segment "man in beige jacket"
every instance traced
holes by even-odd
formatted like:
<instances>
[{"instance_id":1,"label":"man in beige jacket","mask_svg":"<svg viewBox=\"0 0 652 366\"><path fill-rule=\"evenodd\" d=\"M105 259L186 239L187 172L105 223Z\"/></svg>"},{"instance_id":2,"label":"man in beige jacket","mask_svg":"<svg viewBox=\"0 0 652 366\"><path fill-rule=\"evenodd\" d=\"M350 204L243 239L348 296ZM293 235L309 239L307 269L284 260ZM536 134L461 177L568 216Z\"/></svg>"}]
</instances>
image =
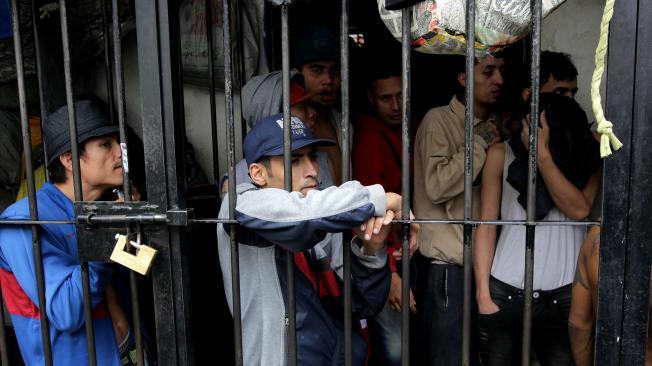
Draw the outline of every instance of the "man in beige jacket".
<instances>
[{"instance_id":1,"label":"man in beige jacket","mask_svg":"<svg viewBox=\"0 0 652 366\"><path fill-rule=\"evenodd\" d=\"M464 209L465 98L466 74L463 69L456 75L460 87L448 105L431 109L424 117L416 135L414 150L414 208L417 219L464 219ZM463 253L462 225L433 225L423 225L420 234L420 253L429 260L429 265L419 277L424 279L425 288L417 304L422 319L423 333L427 339L429 365L462 365ZM474 65L474 89L473 102L474 114L473 179L478 177L484 164L488 147L500 140L495 124L486 120L492 107L497 103L502 93L504 60L500 57L488 56ZM473 186L474 218L477 212L479 189ZM460 66L464 65L461 58Z\"/></svg>"}]
</instances>

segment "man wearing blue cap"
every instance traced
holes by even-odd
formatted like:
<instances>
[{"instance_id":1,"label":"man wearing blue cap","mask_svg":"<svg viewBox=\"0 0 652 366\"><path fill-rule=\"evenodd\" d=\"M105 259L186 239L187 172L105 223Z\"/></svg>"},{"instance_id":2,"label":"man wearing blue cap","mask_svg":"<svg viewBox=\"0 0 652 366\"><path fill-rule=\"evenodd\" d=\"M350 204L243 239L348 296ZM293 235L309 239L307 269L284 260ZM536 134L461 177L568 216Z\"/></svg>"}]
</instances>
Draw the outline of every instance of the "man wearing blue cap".
<instances>
[{"instance_id":1,"label":"man wearing blue cap","mask_svg":"<svg viewBox=\"0 0 652 366\"><path fill-rule=\"evenodd\" d=\"M40 233L45 280L46 309L39 309L33 253L31 226L8 225L0 227L0 278L4 299L12 319L22 356L26 365L44 365L44 359L40 319L40 312L45 310L49 322L53 365L87 365L88 359L80 265L77 254L77 239L74 225L40 224ZM98 105L89 101L75 102L83 197L87 201L93 201L109 190L122 184L123 178L120 147L117 138L118 127L113 125ZM39 220L69 220L75 217L73 204L74 196L71 147L67 105L45 118L43 125L43 138L47 151L50 180L36 193ZM99 365L132 365L121 362L119 348L128 350L129 338L129 325L110 284L113 271L109 263L91 262L89 266L90 276L90 290L97 361ZM0 219L17 220L30 220L29 200L23 199L9 207L0 215Z\"/></svg>"},{"instance_id":2,"label":"man wearing blue cap","mask_svg":"<svg viewBox=\"0 0 652 366\"><path fill-rule=\"evenodd\" d=\"M351 251L351 270L354 319L372 316L380 310L386 300L390 282L390 274L384 244L393 217L400 214L401 199L399 195L385 192L380 185L365 187L354 181L322 190L317 189L318 165L315 158L317 146L332 146L333 140L316 139L302 121L295 117L291 119L292 167L292 192L284 191L283 136L283 116L278 114L258 122L245 138L244 153L252 182L238 185L235 217L239 224L236 239L239 243L240 286L242 331L244 365L283 365L287 363L288 308L287 302L286 251L295 253L295 269L297 254L312 247L321 240L327 232L341 232L355 227L357 235L346 248ZM341 299L319 297L324 290L311 274L295 270L297 357L299 365L343 365L343 331ZM233 312L229 225L218 224L218 248L228 306ZM356 365L364 364L367 349L361 337L353 333L353 358ZM228 199L224 198L219 217L228 217ZM418 225L412 227L411 240L416 240Z\"/></svg>"}]
</instances>

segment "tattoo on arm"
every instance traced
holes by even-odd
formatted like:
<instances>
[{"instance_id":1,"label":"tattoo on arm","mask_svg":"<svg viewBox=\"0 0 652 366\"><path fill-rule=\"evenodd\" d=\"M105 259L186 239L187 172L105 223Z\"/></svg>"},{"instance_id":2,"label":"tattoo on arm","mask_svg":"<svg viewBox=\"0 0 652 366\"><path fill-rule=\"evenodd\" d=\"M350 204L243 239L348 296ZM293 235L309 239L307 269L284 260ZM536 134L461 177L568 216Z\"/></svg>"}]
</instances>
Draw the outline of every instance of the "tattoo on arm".
<instances>
[{"instance_id":1,"label":"tattoo on arm","mask_svg":"<svg viewBox=\"0 0 652 366\"><path fill-rule=\"evenodd\" d=\"M589 287L588 282L583 276L580 269L580 268L579 264L576 269L576 271L573 282L573 287L574 287L578 284L579 284L588 291L590 291Z\"/></svg>"},{"instance_id":2,"label":"tattoo on arm","mask_svg":"<svg viewBox=\"0 0 652 366\"><path fill-rule=\"evenodd\" d=\"M591 246L590 256L594 256L593 255L598 247L599 245L600 240L600 236L598 234L593 240Z\"/></svg>"}]
</instances>

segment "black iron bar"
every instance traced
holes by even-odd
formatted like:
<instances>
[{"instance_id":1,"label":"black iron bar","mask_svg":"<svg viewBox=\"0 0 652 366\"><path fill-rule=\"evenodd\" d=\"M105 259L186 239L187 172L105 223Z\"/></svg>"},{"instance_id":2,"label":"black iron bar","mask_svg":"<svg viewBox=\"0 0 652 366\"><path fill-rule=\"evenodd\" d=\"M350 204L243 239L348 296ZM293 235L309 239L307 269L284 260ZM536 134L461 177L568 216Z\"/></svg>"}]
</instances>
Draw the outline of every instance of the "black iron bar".
<instances>
[{"instance_id":1,"label":"black iron bar","mask_svg":"<svg viewBox=\"0 0 652 366\"><path fill-rule=\"evenodd\" d=\"M126 111L124 77L122 59L121 34L119 15L119 7L118 0L112 0L112 18L114 67L117 97L117 103L120 144L122 154L123 170L123 183L124 199L126 203L132 201L129 171L128 146L126 126ZM136 360L138 366L145 366L143 347L139 302L138 285L135 271L130 271L130 288L133 322L132 326L136 344ZM110 71L110 63L107 61L107 83L109 95L109 101L112 121L114 121L113 110L114 106L113 95L113 84ZM105 33L105 44L106 46L105 55L109 54L108 39L109 37L107 19L103 17ZM131 235L131 229L127 223L127 235ZM131 246L127 240L126 249L131 251ZM138 234L141 235L140 225L138 225ZM108 56L105 59L109 60Z\"/></svg>"},{"instance_id":2,"label":"black iron bar","mask_svg":"<svg viewBox=\"0 0 652 366\"><path fill-rule=\"evenodd\" d=\"M235 216L236 199L235 180L235 137L234 114L233 91L233 78L231 49L230 0L223 0L223 41L225 108L226 117L227 143L227 152L229 195L229 220L234 220ZM239 260L239 249L237 239L236 225L231 225L229 234L230 238L230 246L232 277L233 309L234 332L235 364L239 366L243 365L242 333L241 312L240 279Z\"/></svg>"},{"instance_id":3,"label":"black iron bar","mask_svg":"<svg viewBox=\"0 0 652 366\"><path fill-rule=\"evenodd\" d=\"M129 174L129 169L127 147L126 117L124 77L123 71L122 56L121 37L118 0L112 0L113 43L113 49L115 78L117 97L117 104L119 133L122 156L123 168L123 184L124 198L125 202L131 201L131 188ZM114 106L112 95L110 98L110 108L112 115ZM108 73L109 80L111 75ZM112 86L112 82L108 83ZM111 90L111 95L114 93Z\"/></svg>"},{"instance_id":4,"label":"black iron bar","mask_svg":"<svg viewBox=\"0 0 652 366\"><path fill-rule=\"evenodd\" d=\"M237 86L237 89L240 95L245 82L245 74L246 72L244 52L244 39L242 29L242 19L246 18L244 16L240 0L233 0L235 16L234 15L235 25L235 31L237 36L237 40L235 48L237 57L236 62L238 69L236 74L239 82ZM245 120L242 116L242 97L238 98L239 108L235 109L239 112L238 118L234 119L240 121L241 127L241 144L243 144L247 129L247 124Z\"/></svg>"},{"instance_id":5,"label":"black iron bar","mask_svg":"<svg viewBox=\"0 0 652 366\"><path fill-rule=\"evenodd\" d=\"M103 33L104 39L104 52L105 72L107 92L107 98L109 107L110 119L114 124L116 121L116 117L114 111L114 86L111 71L111 51L110 38L111 32L109 18L109 5L106 0L101 0Z\"/></svg>"},{"instance_id":6,"label":"black iron bar","mask_svg":"<svg viewBox=\"0 0 652 366\"><path fill-rule=\"evenodd\" d=\"M340 33L341 92L342 111L341 126L341 140L340 144L342 165L341 168L341 183L350 180L349 135L349 54L348 29L349 25L348 10L348 0L341 0ZM344 361L346 366L352 366L352 331L353 327L352 306L351 257L347 235L343 235L343 290L344 312Z\"/></svg>"},{"instance_id":7,"label":"black iron bar","mask_svg":"<svg viewBox=\"0 0 652 366\"><path fill-rule=\"evenodd\" d=\"M13 35L19 103L24 160L28 192L28 197L30 216L31 220L38 221L38 212L32 160L32 154L31 137L26 104L25 80L19 12L16 0L12 0L11 5L12 9L13 27ZM31 225L32 237L32 246L35 269L38 300L40 312L41 335L43 347L43 355L46 366L52 365L52 353L49 332L49 324L46 313L45 283L44 274L39 227L35 225ZM6 337L1 340L5 343ZM4 327L4 322L0 326ZM7 345L2 345L5 349Z\"/></svg>"},{"instance_id":8,"label":"black iron bar","mask_svg":"<svg viewBox=\"0 0 652 366\"><path fill-rule=\"evenodd\" d=\"M40 36L38 30L37 22L39 18L35 15L37 10L33 1L32 3L31 9L32 21L32 26L34 41L35 61L38 85L40 113L40 120L41 132L43 129L43 121L47 113L43 91L43 73L40 61L41 59L41 49L39 39ZM49 174L46 166L48 159L46 142L42 140L44 168L44 176L46 181L49 181Z\"/></svg>"},{"instance_id":9,"label":"black iron bar","mask_svg":"<svg viewBox=\"0 0 652 366\"><path fill-rule=\"evenodd\" d=\"M392 221L395 224L407 224L411 223L424 224L438 224L442 225L447 224L453 224L462 225L466 224L474 226L481 225L481 224L506 226L513 225L526 225L529 223L525 220L507 220L503 221L497 220L447 220L443 219L439 220L435 219L416 219L410 220L396 219ZM553 225L568 226L588 226L599 225L600 221L539 221L531 224L534 226L549 226ZM194 224L205 224L228 223L238 223L235 220L223 219L197 218L195 219L189 219L188 222ZM3 223L1 220L0 225Z\"/></svg>"},{"instance_id":10,"label":"black iron bar","mask_svg":"<svg viewBox=\"0 0 652 366\"><path fill-rule=\"evenodd\" d=\"M409 366L410 362L410 326L410 309L409 305L410 283L409 231L409 223L404 221L410 220L410 159L410 148L411 98L411 59L410 34L412 15L412 7L402 9L402 125L402 143L401 160L402 168L401 172L402 218L403 222L402 227L402 244L401 277L402 281L401 332L401 362L403 366Z\"/></svg>"},{"instance_id":11,"label":"black iron bar","mask_svg":"<svg viewBox=\"0 0 652 366\"><path fill-rule=\"evenodd\" d=\"M82 201L83 197L80 172L79 151L78 147L77 130L75 107L72 86L70 51L68 32L67 21L66 0L60 0L60 11L62 39L64 66L66 97L69 121L70 143L73 167L74 196L76 201Z\"/></svg>"},{"instance_id":12,"label":"black iron bar","mask_svg":"<svg viewBox=\"0 0 652 366\"><path fill-rule=\"evenodd\" d=\"M0 220L0 225L38 225L59 224L73 224L77 221L73 220Z\"/></svg>"},{"instance_id":13,"label":"black iron bar","mask_svg":"<svg viewBox=\"0 0 652 366\"><path fill-rule=\"evenodd\" d=\"M4 311L4 306L0 306L0 361L2 365L9 365L9 361L8 352L5 323L5 317L6 315ZM1 291L0 292L0 304L4 304Z\"/></svg>"},{"instance_id":14,"label":"black iron bar","mask_svg":"<svg viewBox=\"0 0 652 366\"><path fill-rule=\"evenodd\" d=\"M284 185L286 190L292 191L292 167L291 163L292 143L291 139L290 92L289 31L288 27L289 15L289 9L287 5L282 5L281 10L282 69L283 109L284 155ZM291 366L297 366L296 311L295 282L294 259L294 254L287 250L286 255L287 297L288 307L287 311L288 325L288 357L287 364Z\"/></svg>"},{"instance_id":15,"label":"black iron bar","mask_svg":"<svg viewBox=\"0 0 652 366\"><path fill-rule=\"evenodd\" d=\"M466 0L466 79L465 98L466 102L465 119L464 192L464 219L470 221L473 217L473 161L474 125L474 76L475 54L475 18L476 4L475 0ZM462 365L467 366L471 364L471 326L472 292L472 236L473 226L467 223L463 227L463 327L462 352Z\"/></svg>"},{"instance_id":16,"label":"black iron bar","mask_svg":"<svg viewBox=\"0 0 652 366\"><path fill-rule=\"evenodd\" d=\"M167 223L167 214L134 215L96 215L90 214L88 215L80 215L77 217L77 221L84 222L88 224L101 224L124 223L139 223L144 224Z\"/></svg>"},{"instance_id":17,"label":"black iron bar","mask_svg":"<svg viewBox=\"0 0 652 366\"><path fill-rule=\"evenodd\" d=\"M212 16L212 0L205 0L205 12L207 44L208 60L209 88L210 116L212 142L213 166L213 177L215 183L219 182L221 177L220 174L219 161L217 116L215 94L216 94L214 62L214 48L213 29L212 25L213 21Z\"/></svg>"},{"instance_id":18,"label":"black iron bar","mask_svg":"<svg viewBox=\"0 0 652 366\"><path fill-rule=\"evenodd\" d=\"M121 215L111 215L103 216L99 215L79 216L79 220L92 224L109 223L136 223L147 224L164 223L168 222L167 215L161 214L155 215L137 215L133 216ZM524 220L507 220L503 221L497 220L439 220L417 219L409 220L395 219L392 223L399 224L409 223L426 224L456 224L461 225L468 224L474 226L483 224L507 226L512 225L526 225L529 223ZM74 224L78 220L0 220L0 225L34 225L57 224ZM601 221L539 221L531 224L534 226L588 226L599 225ZM237 220L225 219L202 218L188 219L188 224L214 224L223 223L230 224L237 223Z\"/></svg>"},{"instance_id":19,"label":"black iron bar","mask_svg":"<svg viewBox=\"0 0 652 366\"><path fill-rule=\"evenodd\" d=\"M60 11L63 53L66 97L69 121L70 142L73 167L74 196L76 201L83 201L78 144L76 120L75 107L73 95L70 59L70 50L68 32L66 0L60 0L59 6ZM93 323L92 318L92 311L90 287L90 280L89 267L86 261L81 264L81 273L84 302L85 327L86 331L89 365L96 366L96 354Z\"/></svg>"},{"instance_id":20,"label":"black iron bar","mask_svg":"<svg viewBox=\"0 0 652 366\"><path fill-rule=\"evenodd\" d=\"M531 5L532 22L531 45L531 67L530 71L531 83L531 104L529 132L528 176L527 199L527 216L525 254L524 295L522 351L522 366L530 365L533 301L533 282L535 231L536 211L537 159L537 150L538 140L537 135L539 123L539 104L541 33L542 0L532 0Z\"/></svg>"}]
</instances>

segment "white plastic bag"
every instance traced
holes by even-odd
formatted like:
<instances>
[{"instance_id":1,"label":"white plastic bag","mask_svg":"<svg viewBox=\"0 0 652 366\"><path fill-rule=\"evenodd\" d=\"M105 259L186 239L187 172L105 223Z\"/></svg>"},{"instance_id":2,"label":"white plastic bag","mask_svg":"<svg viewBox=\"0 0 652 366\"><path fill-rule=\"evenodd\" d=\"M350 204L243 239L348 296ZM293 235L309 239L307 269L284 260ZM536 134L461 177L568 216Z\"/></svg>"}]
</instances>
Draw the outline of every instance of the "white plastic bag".
<instances>
[{"instance_id":1,"label":"white plastic bag","mask_svg":"<svg viewBox=\"0 0 652 366\"><path fill-rule=\"evenodd\" d=\"M411 32L412 48L420 52L435 54L465 54L466 44L465 31L466 27L466 0L426 0L413 6L413 16ZM476 0L475 50L477 56L483 56L497 51L527 35L531 27L531 21L530 0ZM396 39L401 40L401 11L389 11L385 9L385 0L377 0L380 16L388 29ZM543 16L546 16L566 0L543 0L542 7Z\"/></svg>"}]
</instances>

